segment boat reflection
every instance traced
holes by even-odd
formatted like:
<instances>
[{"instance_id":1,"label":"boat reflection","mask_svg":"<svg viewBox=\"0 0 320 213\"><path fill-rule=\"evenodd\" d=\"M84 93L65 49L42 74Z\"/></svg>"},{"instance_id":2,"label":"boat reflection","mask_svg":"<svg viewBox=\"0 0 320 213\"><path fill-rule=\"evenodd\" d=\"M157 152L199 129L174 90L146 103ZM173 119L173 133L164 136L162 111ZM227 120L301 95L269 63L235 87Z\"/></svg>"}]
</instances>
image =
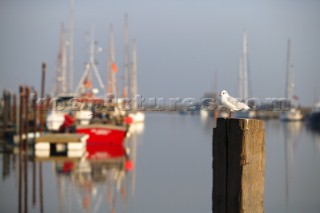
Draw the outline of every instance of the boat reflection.
<instances>
[{"instance_id":1,"label":"boat reflection","mask_svg":"<svg viewBox=\"0 0 320 213\"><path fill-rule=\"evenodd\" d=\"M294 151L297 145L299 140L299 136L302 130L302 122L285 122L287 123L283 123L284 138L285 152L285 188L286 206L288 210L289 204L289 190L291 186L292 172L293 165Z\"/></svg>"},{"instance_id":2,"label":"boat reflection","mask_svg":"<svg viewBox=\"0 0 320 213\"><path fill-rule=\"evenodd\" d=\"M106 205L108 210L111 212L127 212L128 194L131 190L131 195L134 196L134 190L135 178L134 171L136 155L136 140L131 140L136 138L136 134L131 134L131 137L126 141L125 146L119 145L111 145L87 146L87 151L86 156L78 161L71 161L67 160L55 162L55 169L59 192L59 201L60 211L63 212L73 206L78 206L77 210L82 210L86 212L96 212L103 209L100 207Z\"/></svg>"},{"instance_id":3,"label":"boat reflection","mask_svg":"<svg viewBox=\"0 0 320 213\"><path fill-rule=\"evenodd\" d=\"M137 153L137 136L142 133L145 125L141 124L133 124L130 128L128 135L123 145L112 144L106 145L87 145L86 153L84 157L78 160L73 160L67 159L54 162L55 174L57 182L58 190L60 212L70 211L70 209L76 207L77 211L81 210L85 212L97 212L107 208L109 212L127 212L129 195L132 199L135 194L135 182L136 177L135 172Z\"/></svg>"},{"instance_id":4,"label":"boat reflection","mask_svg":"<svg viewBox=\"0 0 320 213\"><path fill-rule=\"evenodd\" d=\"M313 123L309 122L308 121L306 128L307 126L307 131L311 133L312 134L313 142L314 140L315 149L319 154L320 152L320 125L314 125Z\"/></svg>"}]
</instances>

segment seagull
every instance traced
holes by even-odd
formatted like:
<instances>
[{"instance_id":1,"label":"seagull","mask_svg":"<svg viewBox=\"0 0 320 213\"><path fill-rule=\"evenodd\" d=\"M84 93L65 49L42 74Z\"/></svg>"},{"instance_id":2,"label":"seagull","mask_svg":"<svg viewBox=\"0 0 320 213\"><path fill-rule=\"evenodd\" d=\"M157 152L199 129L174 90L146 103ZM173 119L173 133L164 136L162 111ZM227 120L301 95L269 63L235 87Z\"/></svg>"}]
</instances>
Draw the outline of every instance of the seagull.
<instances>
[{"instance_id":1,"label":"seagull","mask_svg":"<svg viewBox=\"0 0 320 213\"><path fill-rule=\"evenodd\" d=\"M233 97L229 96L228 92L226 90L222 90L219 96L221 97L221 102L222 106L223 106L229 109L230 110L229 119L231 116L231 112L244 110L248 110L251 108L246 104Z\"/></svg>"}]
</instances>

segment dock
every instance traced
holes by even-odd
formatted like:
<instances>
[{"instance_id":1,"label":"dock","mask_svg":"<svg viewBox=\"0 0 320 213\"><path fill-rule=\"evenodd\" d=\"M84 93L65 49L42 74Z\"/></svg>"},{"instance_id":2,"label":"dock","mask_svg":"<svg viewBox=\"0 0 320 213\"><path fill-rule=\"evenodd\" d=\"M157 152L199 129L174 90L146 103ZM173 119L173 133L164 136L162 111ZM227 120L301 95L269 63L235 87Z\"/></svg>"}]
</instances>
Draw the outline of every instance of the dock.
<instances>
[{"instance_id":1,"label":"dock","mask_svg":"<svg viewBox=\"0 0 320 213\"><path fill-rule=\"evenodd\" d=\"M83 134L68 133L70 134L47 134L39 137L35 139L35 155L37 158L64 157L74 157L76 158L84 156L86 149L86 142L89 135Z\"/></svg>"}]
</instances>

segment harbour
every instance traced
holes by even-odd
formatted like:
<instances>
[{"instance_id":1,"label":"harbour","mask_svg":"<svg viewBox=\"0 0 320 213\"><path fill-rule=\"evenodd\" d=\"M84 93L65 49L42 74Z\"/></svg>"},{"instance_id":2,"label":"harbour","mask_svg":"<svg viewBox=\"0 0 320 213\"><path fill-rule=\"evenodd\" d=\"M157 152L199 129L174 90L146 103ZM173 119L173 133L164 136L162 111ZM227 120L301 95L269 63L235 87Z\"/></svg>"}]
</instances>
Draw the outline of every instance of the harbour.
<instances>
[{"instance_id":1,"label":"harbour","mask_svg":"<svg viewBox=\"0 0 320 213\"><path fill-rule=\"evenodd\" d=\"M200 3L189 1L147 2L140 0L134 3L126 0L119 2L69 0L56 2L31 0L27 2L13 1L0 2L0 142L0 212L101 212L120 213L169 212L258 213L269 212L312 213L319 212L320 184L320 88L318 83L320 62L317 58L320 48L319 36L320 3L312 1L272 1L256 3L252 0L224 2L220 1Z\"/></svg>"}]
</instances>

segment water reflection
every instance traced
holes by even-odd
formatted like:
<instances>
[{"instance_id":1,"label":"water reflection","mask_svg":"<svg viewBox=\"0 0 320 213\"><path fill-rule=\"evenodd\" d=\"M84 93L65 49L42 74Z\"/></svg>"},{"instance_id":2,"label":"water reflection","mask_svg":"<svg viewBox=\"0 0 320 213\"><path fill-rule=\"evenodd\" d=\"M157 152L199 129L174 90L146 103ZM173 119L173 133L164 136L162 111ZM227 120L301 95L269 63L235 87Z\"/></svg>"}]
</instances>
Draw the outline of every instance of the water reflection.
<instances>
[{"instance_id":1,"label":"water reflection","mask_svg":"<svg viewBox=\"0 0 320 213\"><path fill-rule=\"evenodd\" d=\"M320 126L318 125L312 125L311 123L307 123L307 130L312 136L314 142L315 148L315 149L319 154L320 152Z\"/></svg>"},{"instance_id":2,"label":"water reflection","mask_svg":"<svg viewBox=\"0 0 320 213\"><path fill-rule=\"evenodd\" d=\"M135 195L135 187L136 177L135 173L137 154L137 142L139 137L144 131L144 124L133 125L123 145L104 145L92 146L88 145L84 156L80 158L70 158L62 156L52 156L44 158L34 156L33 150L25 151L12 146L4 141L1 142L2 176L1 186L7 186L5 181L17 179L18 189L16 193L18 198L12 199L5 198L10 202L10 200L17 202L17 211L20 212L80 212L100 212L105 211L114 213L117 212L127 212L128 204L129 199L133 199ZM53 201L57 199L57 209L46 209L44 205L44 201ZM1 211L12 212L12 202L10 208L8 209L1 205ZM1 198L5 193L1 190ZM17 163L19 170L15 171ZM52 194L52 189L58 190ZM31 200L33 205L28 205ZM43 165L45 165L45 171L43 171ZM28 199L30 195L32 199Z\"/></svg>"},{"instance_id":3,"label":"water reflection","mask_svg":"<svg viewBox=\"0 0 320 213\"><path fill-rule=\"evenodd\" d=\"M285 154L285 179L286 179L285 184L285 188L286 204L288 210L289 204L289 192L292 175L293 162L294 154L294 149L297 145L299 140L299 134L301 133L302 127L302 122L284 122L283 125L284 140L285 150L284 148Z\"/></svg>"},{"instance_id":4,"label":"water reflection","mask_svg":"<svg viewBox=\"0 0 320 213\"><path fill-rule=\"evenodd\" d=\"M106 202L109 210L112 212L116 212L116 208L117 200L120 200L122 205L126 207L127 185L127 180L128 172L130 169L128 165L128 161L125 156L109 157L105 157L108 153L113 152L106 149L102 151L98 149L93 155L97 156L97 158L83 160L76 162L69 161L57 162L55 164L55 169L57 176L57 183L59 191L59 202L60 212L63 212L67 209L69 209L73 206L72 203L76 204L76 210L82 209L86 212L97 212L101 207L101 202ZM70 198L70 191L72 195Z\"/></svg>"},{"instance_id":5,"label":"water reflection","mask_svg":"<svg viewBox=\"0 0 320 213\"><path fill-rule=\"evenodd\" d=\"M26 159L25 151L19 154L19 149L15 150L9 144L1 143L0 148L0 168L2 175L0 182L0 212L128 212L132 213L149 212L210 212L211 204L211 186L212 182L211 159L212 128L215 122L212 117L204 118L197 116L184 116L172 114L150 114L146 118L146 125L140 124L132 126L122 149L114 148L89 150L86 156L76 159L64 158L43 160L33 157L33 153L30 148ZM273 119L265 121L266 135L266 164L265 187L265 212L318 212L319 208L320 187L319 183L320 175L320 136L319 132L306 128L306 123L283 123ZM28 176L26 181L25 173L26 161L28 165ZM25 205L27 199L29 205Z\"/></svg>"}]
</instances>

